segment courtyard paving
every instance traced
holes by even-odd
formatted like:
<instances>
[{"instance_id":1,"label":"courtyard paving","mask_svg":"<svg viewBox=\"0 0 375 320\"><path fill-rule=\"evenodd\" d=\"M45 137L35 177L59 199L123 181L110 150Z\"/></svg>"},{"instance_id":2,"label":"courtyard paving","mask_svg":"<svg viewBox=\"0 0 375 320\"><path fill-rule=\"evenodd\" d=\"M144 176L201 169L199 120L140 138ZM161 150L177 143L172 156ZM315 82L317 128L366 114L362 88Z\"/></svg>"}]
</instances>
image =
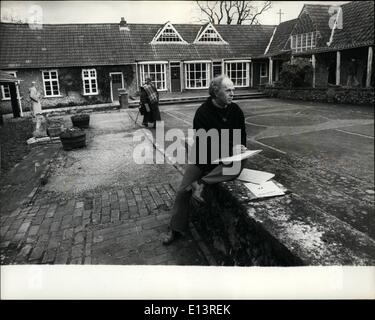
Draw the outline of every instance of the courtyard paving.
<instances>
[{"instance_id":1,"label":"courtyard paving","mask_svg":"<svg viewBox=\"0 0 375 320\"><path fill-rule=\"evenodd\" d=\"M194 236L169 247L163 247L160 242L161 233L166 230L170 218L168 210L172 205L175 191L181 176L178 166L169 164L135 164L131 154L135 145L132 138L135 131L140 129L140 118L136 124L137 109L123 110L91 114L91 124L88 130L88 148L66 152L58 145L51 145L47 148L58 148L55 153L51 151L44 157L53 159L49 169L48 183L38 188L31 198L25 196L30 194L26 182L22 193L14 193L13 197L26 198L26 202L19 201L16 208L9 206L8 194L3 185L1 194L2 208L1 241L2 264L21 264L40 263L63 264L151 264L208 265L212 263L204 246ZM266 99L238 101L246 116L248 139L247 146L252 149L263 149L262 153L248 161L248 168L268 171L276 174L275 179L301 198L305 206L310 206L344 222L366 241L375 242L374 187L374 109L370 107L346 106ZM161 106L162 116L166 128L179 128L186 132L192 125L192 120L199 103ZM150 143L146 141L153 156L157 152ZM22 165L22 161L17 172L20 177ZM65 115L65 121L70 122L69 117Z\"/></svg>"},{"instance_id":2,"label":"courtyard paving","mask_svg":"<svg viewBox=\"0 0 375 320\"><path fill-rule=\"evenodd\" d=\"M138 129L126 111L91 114L90 127L87 131L87 148L70 151L64 151L59 143L35 148L7 178L8 183L13 182L2 187L1 259L3 264L130 264L147 265L158 264L169 265L207 265L208 262L194 239L190 235L185 241L181 241L170 247L163 246L161 242L162 233L166 232L170 217L169 212L181 174L172 165L137 165L133 159L133 149L132 132ZM39 183L39 177L35 170L28 170L37 160L37 156L45 156L42 166L48 164L50 159L54 159L48 167L48 183L34 190ZM70 117L66 115L63 120L69 125ZM154 150L152 143L148 142L149 150ZM30 173L24 177L22 171Z\"/></svg>"}]
</instances>

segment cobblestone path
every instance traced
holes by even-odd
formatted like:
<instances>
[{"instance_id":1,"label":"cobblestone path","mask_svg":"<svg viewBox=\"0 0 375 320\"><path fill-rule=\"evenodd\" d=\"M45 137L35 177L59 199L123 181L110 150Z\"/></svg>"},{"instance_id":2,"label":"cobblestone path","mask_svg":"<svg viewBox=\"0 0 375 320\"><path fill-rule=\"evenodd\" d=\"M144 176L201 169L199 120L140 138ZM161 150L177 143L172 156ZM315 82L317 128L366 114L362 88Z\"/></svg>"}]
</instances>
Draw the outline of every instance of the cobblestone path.
<instances>
[{"instance_id":1,"label":"cobblestone path","mask_svg":"<svg viewBox=\"0 0 375 320\"><path fill-rule=\"evenodd\" d=\"M161 233L166 231L171 216L166 209L170 208L175 192L173 185L166 183L145 186L119 187L96 193L90 192L84 194L81 198L61 199L48 192L41 192L32 204L15 210L8 216L1 218L1 264L122 264L151 265L155 264L176 265L208 265L206 261L194 240L190 237L184 241L179 241L174 245L166 247L161 244Z\"/></svg>"}]
</instances>

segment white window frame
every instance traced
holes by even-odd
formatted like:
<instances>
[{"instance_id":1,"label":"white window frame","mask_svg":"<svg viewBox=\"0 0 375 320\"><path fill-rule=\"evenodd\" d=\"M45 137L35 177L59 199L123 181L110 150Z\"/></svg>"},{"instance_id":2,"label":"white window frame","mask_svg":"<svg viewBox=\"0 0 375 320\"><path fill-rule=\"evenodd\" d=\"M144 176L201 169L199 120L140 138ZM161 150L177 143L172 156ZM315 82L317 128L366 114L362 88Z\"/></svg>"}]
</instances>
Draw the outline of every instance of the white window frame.
<instances>
[{"instance_id":1,"label":"white window frame","mask_svg":"<svg viewBox=\"0 0 375 320\"><path fill-rule=\"evenodd\" d=\"M291 38L291 47L292 51L295 51L296 49L296 35L292 35Z\"/></svg>"},{"instance_id":2,"label":"white window frame","mask_svg":"<svg viewBox=\"0 0 375 320\"><path fill-rule=\"evenodd\" d=\"M61 97L59 85L58 70L54 69L50 69L52 70L42 70L42 77L43 83L44 97L46 98ZM51 90L52 94L47 96L46 83L50 82ZM56 81L57 83L57 89L58 93L56 94L53 93L53 82ZM56 73L56 79L52 79L51 73L54 72ZM45 73L48 72L49 74L49 79L45 79L45 77L44 73Z\"/></svg>"},{"instance_id":3,"label":"white window frame","mask_svg":"<svg viewBox=\"0 0 375 320\"><path fill-rule=\"evenodd\" d=\"M5 88L7 87L9 91L10 89L8 84L4 85L1 85L1 89L2 99L3 101L7 101L11 100L10 94L10 90L9 93L9 98L5 97ZM20 97L19 86L20 82L18 79L16 87L17 95L17 99L22 99L21 95ZM4 71L7 73L14 76L15 77L17 77L17 71Z\"/></svg>"},{"instance_id":4,"label":"white window frame","mask_svg":"<svg viewBox=\"0 0 375 320\"><path fill-rule=\"evenodd\" d=\"M225 74L230 78L234 84L234 85L236 88L241 87L247 87L249 86L250 74L250 65L249 67L250 61L248 60L232 60L228 61L225 61L225 65L224 63L225 69ZM235 63L236 64L241 63L243 68L243 65L245 65L245 69L240 69L242 74L244 73L245 75L245 77L238 78L232 79L230 76L229 71L233 68L228 66ZM237 83L236 79L245 79L245 83L244 84L240 85Z\"/></svg>"},{"instance_id":5,"label":"white window frame","mask_svg":"<svg viewBox=\"0 0 375 320\"><path fill-rule=\"evenodd\" d=\"M311 48L315 48L316 47L317 37L317 32L311 32L311 40L312 38L311 43Z\"/></svg>"},{"instance_id":6,"label":"white window frame","mask_svg":"<svg viewBox=\"0 0 375 320\"><path fill-rule=\"evenodd\" d=\"M316 31L306 33L294 35L291 36L291 50L294 52L301 52L305 51L309 49L312 49L316 47L316 43L317 31Z\"/></svg>"},{"instance_id":7,"label":"white window frame","mask_svg":"<svg viewBox=\"0 0 375 320\"><path fill-rule=\"evenodd\" d=\"M223 75L224 72L223 65L222 61L213 61L212 64L211 70L212 69L211 75L213 79L214 77L214 67L216 67L220 65L221 70L221 74L219 75Z\"/></svg>"},{"instance_id":8,"label":"white window frame","mask_svg":"<svg viewBox=\"0 0 375 320\"><path fill-rule=\"evenodd\" d=\"M4 84L6 85L1 85L2 100L4 101L11 100L10 93L10 89L8 84ZM16 71L7 71L5 72L16 77ZM5 93L5 89L7 88L9 95L9 97L6 97ZM17 92L18 96L19 99L19 92Z\"/></svg>"},{"instance_id":9,"label":"white window frame","mask_svg":"<svg viewBox=\"0 0 375 320\"><path fill-rule=\"evenodd\" d=\"M86 96L98 95L99 93L97 77L97 72L95 68L90 68L88 69L82 69L82 74L83 91L83 95ZM89 87L89 92L86 92L85 80L86 81L88 81ZM92 80L95 80L96 92L93 91L92 82ZM95 76L93 76L92 77L91 72L95 72ZM88 74L86 77L84 74L86 71Z\"/></svg>"},{"instance_id":10,"label":"white window frame","mask_svg":"<svg viewBox=\"0 0 375 320\"><path fill-rule=\"evenodd\" d=\"M214 44L228 44L222 37L216 29L211 23L208 23L201 33L200 31L199 31L194 42L195 43ZM212 41L202 40L202 38L208 30L213 30L216 34L218 37L220 41Z\"/></svg>"},{"instance_id":11,"label":"white window frame","mask_svg":"<svg viewBox=\"0 0 375 320\"><path fill-rule=\"evenodd\" d=\"M5 85L1 85L2 100L4 101L9 100L11 99L10 94L10 89L8 84L3 84ZM7 89L7 93L6 91ZM8 95L10 96L7 96Z\"/></svg>"},{"instance_id":12,"label":"white window frame","mask_svg":"<svg viewBox=\"0 0 375 320\"><path fill-rule=\"evenodd\" d=\"M261 62L260 65L260 76L261 78L265 78L268 77L268 63L266 62ZM265 75L262 75L262 69L266 70L265 71Z\"/></svg>"},{"instance_id":13,"label":"white window frame","mask_svg":"<svg viewBox=\"0 0 375 320\"><path fill-rule=\"evenodd\" d=\"M157 32L153 39L152 38L151 44L187 44L187 43L178 32L173 25L169 22L167 22L161 30ZM163 36L163 34L166 29L172 29L177 36L178 39L180 39L180 41L159 41L159 38Z\"/></svg>"},{"instance_id":14,"label":"white window frame","mask_svg":"<svg viewBox=\"0 0 375 320\"><path fill-rule=\"evenodd\" d=\"M141 62L139 63L140 67L140 76L141 84L145 83L145 76L148 75L152 76L153 80L153 84L154 84L158 91L167 91L167 76L166 72L168 63L167 61L151 61L149 62ZM145 71L145 66L148 66L148 70L149 69L151 65L155 66L155 71L157 68L156 66L160 66L160 72L156 71L152 72L149 71L151 70ZM161 74L160 81L157 75L157 74ZM160 82L161 86L157 86Z\"/></svg>"},{"instance_id":15,"label":"white window frame","mask_svg":"<svg viewBox=\"0 0 375 320\"><path fill-rule=\"evenodd\" d=\"M187 89L195 90L202 89L206 89L209 87L210 75L210 67L211 61L185 61L184 64L185 85L186 90ZM201 70L197 72L196 70L190 70L191 66L193 65L197 65L200 64L202 68L202 66L205 66L206 70L205 71L206 78L204 79L199 78L191 79L190 76L190 72L197 74L198 72L203 73L202 69ZM206 81L206 85L205 86L201 85L197 85L200 79L203 83L202 79ZM190 80L191 81L193 80L195 85L191 86Z\"/></svg>"}]
</instances>

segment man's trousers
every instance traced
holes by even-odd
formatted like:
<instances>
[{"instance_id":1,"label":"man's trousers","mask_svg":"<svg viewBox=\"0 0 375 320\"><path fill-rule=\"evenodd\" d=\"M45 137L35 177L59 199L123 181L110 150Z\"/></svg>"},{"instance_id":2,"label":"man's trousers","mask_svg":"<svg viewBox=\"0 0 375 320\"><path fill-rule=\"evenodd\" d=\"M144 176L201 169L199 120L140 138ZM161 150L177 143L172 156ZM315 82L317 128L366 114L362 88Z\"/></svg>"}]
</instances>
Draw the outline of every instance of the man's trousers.
<instances>
[{"instance_id":1,"label":"man's trousers","mask_svg":"<svg viewBox=\"0 0 375 320\"><path fill-rule=\"evenodd\" d=\"M203 173L201 169L197 166L193 164L188 164L183 177L180 185L177 192L174 204L172 210L172 216L170 224L170 228L175 231L177 231L184 234L188 230L189 219L190 203L192 192L191 184L196 181L200 179L206 184L210 185L216 183L234 180L240 174L241 170L235 175L223 175L223 166L221 165L216 166L213 170L206 174Z\"/></svg>"}]
</instances>

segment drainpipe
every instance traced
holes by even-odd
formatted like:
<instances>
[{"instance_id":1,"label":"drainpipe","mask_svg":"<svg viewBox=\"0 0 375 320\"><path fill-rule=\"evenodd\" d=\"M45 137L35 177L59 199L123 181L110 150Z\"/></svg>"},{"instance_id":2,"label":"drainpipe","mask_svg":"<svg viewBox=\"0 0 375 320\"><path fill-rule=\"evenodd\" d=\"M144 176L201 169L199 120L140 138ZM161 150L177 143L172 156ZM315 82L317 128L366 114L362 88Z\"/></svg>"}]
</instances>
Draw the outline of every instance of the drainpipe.
<instances>
[{"instance_id":1,"label":"drainpipe","mask_svg":"<svg viewBox=\"0 0 375 320\"><path fill-rule=\"evenodd\" d=\"M139 79L138 68L138 64L136 61L135 65L136 69L136 91L138 91L139 86L140 88Z\"/></svg>"},{"instance_id":2,"label":"drainpipe","mask_svg":"<svg viewBox=\"0 0 375 320\"><path fill-rule=\"evenodd\" d=\"M249 72L251 72L250 79L250 85L252 89L253 87L253 75L254 73L253 60L250 62L251 71Z\"/></svg>"},{"instance_id":3,"label":"drainpipe","mask_svg":"<svg viewBox=\"0 0 375 320\"><path fill-rule=\"evenodd\" d=\"M368 57L367 66L366 83L366 87L370 87L371 85L372 68L373 54L373 48L374 47L370 46L368 48Z\"/></svg>"},{"instance_id":4,"label":"drainpipe","mask_svg":"<svg viewBox=\"0 0 375 320\"><path fill-rule=\"evenodd\" d=\"M336 58L336 85L340 85L340 71L341 65L340 67L341 61L341 52L339 51L337 51Z\"/></svg>"},{"instance_id":5,"label":"drainpipe","mask_svg":"<svg viewBox=\"0 0 375 320\"><path fill-rule=\"evenodd\" d=\"M269 57L269 84L272 85L273 81L273 61L271 57Z\"/></svg>"},{"instance_id":6,"label":"drainpipe","mask_svg":"<svg viewBox=\"0 0 375 320\"><path fill-rule=\"evenodd\" d=\"M312 85L314 89L316 85L316 58L314 54L312 54L312 60L313 76L313 81Z\"/></svg>"}]
</instances>

